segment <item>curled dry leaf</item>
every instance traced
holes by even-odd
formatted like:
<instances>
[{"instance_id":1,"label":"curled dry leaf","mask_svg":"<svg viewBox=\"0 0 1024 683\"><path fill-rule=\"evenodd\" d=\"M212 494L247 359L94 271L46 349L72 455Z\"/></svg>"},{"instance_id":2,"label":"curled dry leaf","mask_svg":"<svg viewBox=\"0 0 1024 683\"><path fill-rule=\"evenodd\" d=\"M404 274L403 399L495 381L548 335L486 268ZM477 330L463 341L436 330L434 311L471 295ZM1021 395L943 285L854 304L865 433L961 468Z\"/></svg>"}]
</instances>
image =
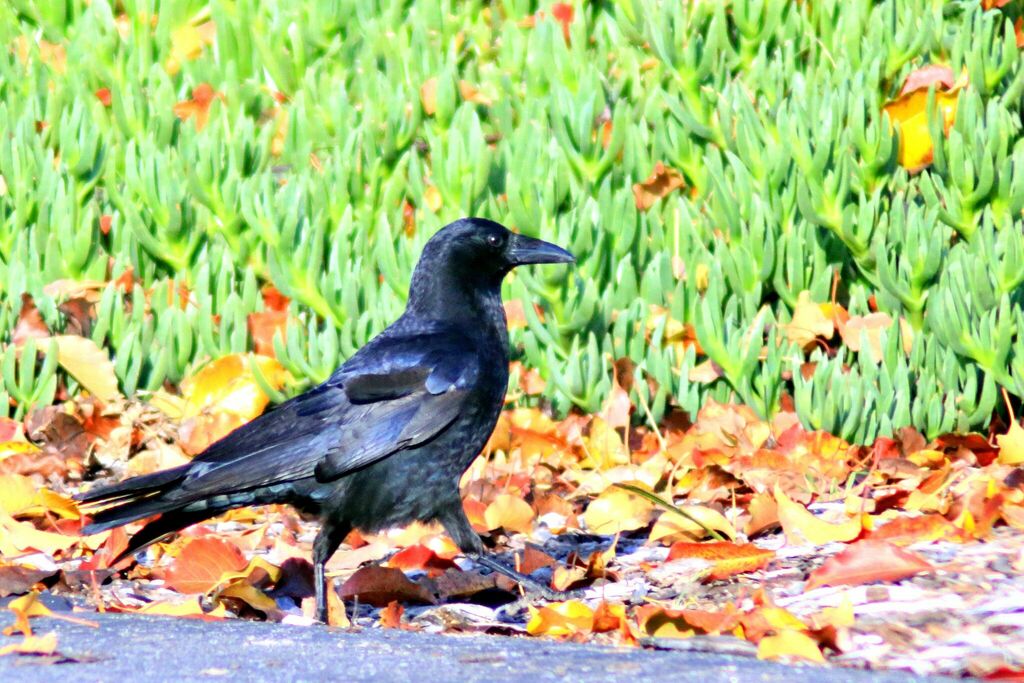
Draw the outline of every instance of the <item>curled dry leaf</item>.
<instances>
[{"instance_id":1,"label":"curled dry leaf","mask_svg":"<svg viewBox=\"0 0 1024 683\"><path fill-rule=\"evenodd\" d=\"M675 169L666 166L661 162L657 162L650 176L642 182L634 184L633 191L636 207L642 211L647 211L659 200L672 192L685 186L682 175Z\"/></svg>"},{"instance_id":2,"label":"curled dry leaf","mask_svg":"<svg viewBox=\"0 0 1024 683\"><path fill-rule=\"evenodd\" d=\"M849 541L861 534L862 526L859 518L854 518L840 524L831 524L813 515L802 505L791 500L777 485L774 492L780 522L789 544L800 545L807 543L818 545L840 541Z\"/></svg>"}]
</instances>

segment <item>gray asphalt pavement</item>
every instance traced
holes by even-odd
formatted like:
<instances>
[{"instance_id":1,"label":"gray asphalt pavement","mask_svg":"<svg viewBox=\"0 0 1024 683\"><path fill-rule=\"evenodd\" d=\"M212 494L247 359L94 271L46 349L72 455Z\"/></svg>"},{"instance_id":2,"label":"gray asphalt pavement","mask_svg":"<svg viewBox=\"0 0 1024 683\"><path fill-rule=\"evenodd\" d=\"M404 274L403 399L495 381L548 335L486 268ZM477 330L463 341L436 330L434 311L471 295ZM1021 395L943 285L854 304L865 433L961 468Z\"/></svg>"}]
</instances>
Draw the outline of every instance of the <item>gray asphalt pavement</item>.
<instances>
[{"instance_id":1,"label":"gray asphalt pavement","mask_svg":"<svg viewBox=\"0 0 1024 683\"><path fill-rule=\"evenodd\" d=\"M815 666L791 667L744 657L634 648L624 649L532 639L481 635L440 635L368 628L357 632L236 620L212 622L176 618L110 614L84 615L99 622L99 629L46 618L32 621L37 635L56 629L61 653L80 662L56 663L27 656L0 656L0 681L7 683L102 681L320 681L457 681L461 682L532 681L583 681L664 680L707 683L726 682L777 682L854 683L861 681L925 681L900 672L880 673ZM14 638L0 638L0 644L16 642ZM0 615L0 624L11 621Z\"/></svg>"}]
</instances>

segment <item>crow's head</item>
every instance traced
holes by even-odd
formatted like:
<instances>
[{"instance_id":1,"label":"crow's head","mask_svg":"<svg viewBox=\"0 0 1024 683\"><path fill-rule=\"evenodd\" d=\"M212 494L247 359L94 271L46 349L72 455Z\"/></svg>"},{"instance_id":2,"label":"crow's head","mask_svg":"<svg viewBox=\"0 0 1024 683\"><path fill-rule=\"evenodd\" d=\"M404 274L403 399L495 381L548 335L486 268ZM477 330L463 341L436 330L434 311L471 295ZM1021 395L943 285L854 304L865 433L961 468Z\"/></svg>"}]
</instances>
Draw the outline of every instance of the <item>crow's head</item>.
<instances>
[{"instance_id":1,"label":"crow's head","mask_svg":"<svg viewBox=\"0 0 1024 683\"><path fill-rule=\"evenodd\" d=\"M572 263L576 260L571 253L553 244L511 232L498 223L483 218L464 218L447 225L429 240L421 257L421 263L425 259L454 273L458 273L471 280L501 278L518 265L549 263Z\"/></svg>"},{"instance_id":2,"label":"crow's head","mask_svg":"<svg viewBox=\"0 0 1024 683\"><path fill-rule=\"evenodd\" d=\"M483 218L464 218L447 225L430 238L424 248L413 274L407 310L415 314L433 318L472 317L479 312L481 303L500 296L501 281L508 272L519 265L548 263L572 263L576 261L571 253L553 244L511 232L498 223Z\"/></svg>"}]
</instances>

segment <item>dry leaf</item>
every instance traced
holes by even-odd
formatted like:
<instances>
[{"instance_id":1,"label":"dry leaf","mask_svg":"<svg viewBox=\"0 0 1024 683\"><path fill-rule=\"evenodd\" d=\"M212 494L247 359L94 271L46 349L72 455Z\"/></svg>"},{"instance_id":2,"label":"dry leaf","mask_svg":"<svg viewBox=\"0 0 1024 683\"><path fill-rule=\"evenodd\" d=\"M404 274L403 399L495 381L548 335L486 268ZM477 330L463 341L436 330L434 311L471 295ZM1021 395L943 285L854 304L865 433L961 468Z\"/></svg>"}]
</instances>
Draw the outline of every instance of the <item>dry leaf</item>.
<instances>
[{"instance_id":1,"label":"dry leaf","mask_svg":"<svg viewBox=\"0 0 1024 683\"><path fill-rule=\"evenodd\" d=\"M713 564L708 578L714 580L723 579L736 574L755 571L765 566L775 555L774 551L762 549L752 544L740 544L721 542L695 543L682 541L673 544L670 549L667 561L685 558L695 558L707 560Z\"/></svg>"},{"instance_id":2,"label":"dry leaf","mask_svg":"<svg viewBox=\"0 0 1024 683\"><path fill-rule=\"evenodd\" d=\"M100 348L91 338L72 335L53 336L58 348L58 362L71 375L91 394L104 401L112 401L120 396L118 382L113 363L107 352Z\"/></svg>"},{"instance_id":3,"label":"dry leaf","mask_svg":"<svg viewBox=\"0 0 1024 683\"><path fill-rule=\"evenodd\" d=\"M854 518L840 524L831 524L813 515L802 505L791 500L777 485L774 492L780 522L789 544L800 545L807 543L818 545L839 541L849 541L857 537L862 529L860 518Z\"/></svg>"},{"instance_id":4,"label":"dry leaf","mask_svg":"<svg viewBox=\"0 0 1024 683\"><path fill-rule=\"evenodd\" d=\"M508 494L499 494L487 508L484 514L484 518L489 530L501 528L511 531L529 534L533 528L534 511L527 502L516 496Z\"/></svg>"},{"instance_id":5,"label":"dry leaf","mask_svg":"<svg viewBox=\"0 0 1024 683\"><path fill-rule=\"evenodd\" d=\"M193 539L187 543L165 574L164 579L167 587L182 593L206 593L222 583L225 574L242 571L246 566L246 561L240 550L235 545L214 537L201 537Z\"/></svg>"},{"instance_id":6,"label":"dry leaf","mask_svg":"<svg viewBox=\"0 0 1024 683\"><path fill-rule=\"evenodd\" d=\"M582 518L588 529L595 534L609 535L641 528L648 525L654 504L637 495L616 487L610 487L590 502Z\"/></svg>"},{"instance_id":7,"label":"dry leaf","mask_svg":"<svg viewBox=\"0 0 1024 683\"><path fill-rule=\"evenodd\" d=\"M831 557L810 575L804 590L809 590L821 586L856 585L880 581L896 581L933 570L932 565L918 555L883 541L871 540L862 540L849 546L840 553Z\"/></svg>"},{"instance_id":8,"label":"dry leaf","mask_svg":"<svg viewBox=\"0 0 1024 683\"><path fill-rule=\"evenodd\" d=\"M899 163L912 172L918 171L931 164L934 149L928 125L928 114L926 110L928 89L909 92L886 104L882 109L888 114L891 125L900 130L899 149ZM943 122L944 132L948 133L954 122L957 108L957 89L949 91L936 91L935 96L935 106L939 108Z\"/></svg>"},{"instance_id":9,"label":"dry leaf","mask_svg":"<svg viewBox=\"0 0 1024 683\"><path fill-rule=\"evenodd\" d=\"M644 182L633 184L633 190L636 207L642 211L647 211L659 200L672 192L685 186L682 176L677 170L666 166L661 162L657 162L651 175Z\"/></svg>"},{"instance_id":10,"label":"dry leaf","mask_svg":"<svg viewBox=\"0 0 1024 683\"><path fill-rule=\"evenodd\" d=\"M594 611L580 600L570 600L568 601L551 603L539 608L530 606L530 617L527 624L527 632L532 635L563 636L569 636L579 633L588 633L592 630L594 621Z\"/></svg>"},{"instance_id":11,"label":"dry leaf","mask_svg":"<svg viewBox=\"0 0 1024 683\"><path fill-rule=\"evenodd\" d=\"M775 635L767 636L759 640L757 655L759 659L777 660L801 659L825 664L825 660L816 641L801 631L786 629Z\"/></svg>"}]
</instances>

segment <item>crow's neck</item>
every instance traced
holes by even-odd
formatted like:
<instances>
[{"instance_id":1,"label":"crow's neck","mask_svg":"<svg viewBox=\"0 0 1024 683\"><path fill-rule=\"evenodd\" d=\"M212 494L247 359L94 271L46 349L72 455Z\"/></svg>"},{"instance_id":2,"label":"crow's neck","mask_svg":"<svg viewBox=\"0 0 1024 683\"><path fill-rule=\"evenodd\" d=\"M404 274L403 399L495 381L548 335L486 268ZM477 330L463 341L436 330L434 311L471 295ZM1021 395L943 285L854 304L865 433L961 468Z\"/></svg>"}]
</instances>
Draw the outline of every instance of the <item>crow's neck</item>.
<instances>
[{"instance_id":1,"label":"crow's neck","mask_svg":"<svg viewBox=\"0 0 1024 683\"><path fill-rule=\"evenodd\" d=\"M417 272L412 282L406 313L419 319L461 324L482 332L487 336L497 335L507 348L507 324L501 297L501 280L495 278L486 281L470 276L456 276L436 271L428 274Z\"/></svg>"}]
</instances>

